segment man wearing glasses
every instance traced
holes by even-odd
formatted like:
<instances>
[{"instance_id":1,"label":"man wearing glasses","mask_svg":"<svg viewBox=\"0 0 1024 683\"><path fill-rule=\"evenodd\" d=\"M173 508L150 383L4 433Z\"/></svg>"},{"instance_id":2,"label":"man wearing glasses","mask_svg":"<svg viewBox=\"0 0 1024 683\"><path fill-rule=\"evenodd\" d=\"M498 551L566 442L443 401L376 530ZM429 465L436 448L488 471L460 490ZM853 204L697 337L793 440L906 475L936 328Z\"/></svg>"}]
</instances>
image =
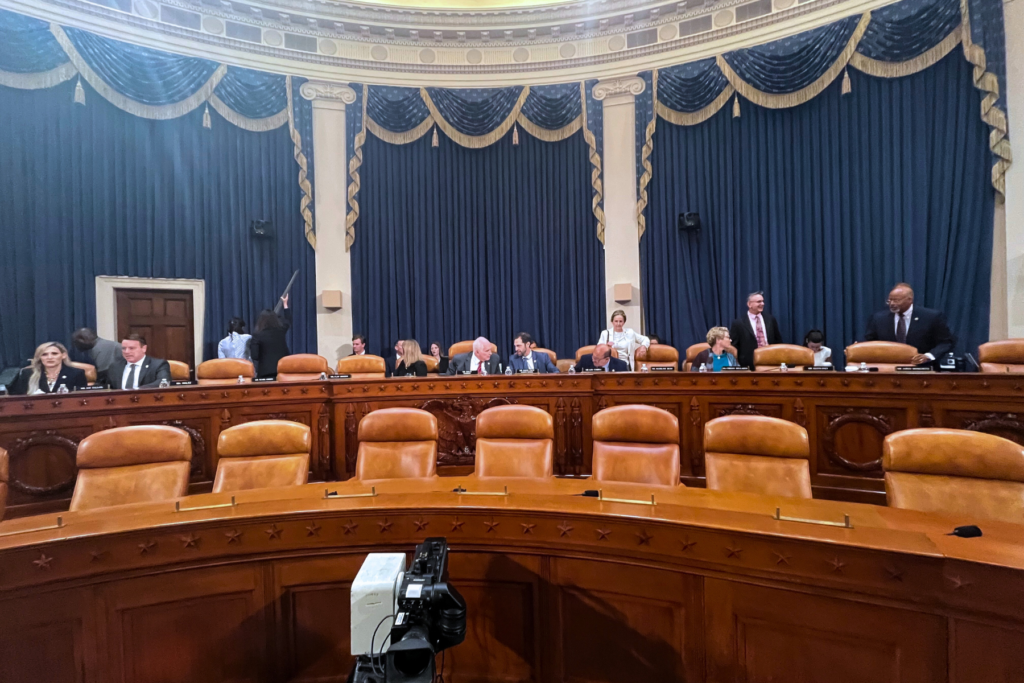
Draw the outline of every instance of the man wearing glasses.
<instances>
[{"instance_id":1,"label":"man wearing glasses","mask_svg":"<svg viewBox=\"0 0 1024 683\"><path fill-rule=\"evenodd\" d=\"M951 351L956 342L956 338L949 329L945 314L940 311L914 305L914 293L909 284L899 283L892 289L887 300L888 310L875 313L868 322L865 341L892 341L914 346L918 352L911 361L916 365L930 363Z\"/></svg>"}]
</instances>

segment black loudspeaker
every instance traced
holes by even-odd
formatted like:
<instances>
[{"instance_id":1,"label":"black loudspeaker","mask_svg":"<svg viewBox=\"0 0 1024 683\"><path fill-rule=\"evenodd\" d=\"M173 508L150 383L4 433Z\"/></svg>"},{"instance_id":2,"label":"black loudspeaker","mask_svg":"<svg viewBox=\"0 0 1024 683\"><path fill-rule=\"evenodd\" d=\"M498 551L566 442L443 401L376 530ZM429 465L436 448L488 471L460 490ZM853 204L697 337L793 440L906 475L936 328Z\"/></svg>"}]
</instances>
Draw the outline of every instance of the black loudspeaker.
<instances>
[{"instance_id":1,"label":"black loudspeaker","mask_svg":"<svg viewBox=\"0 0 1024 683\"><path fill-rule=\"evenodd\" d=\"M698 233L701 229L701 225L699 213L694 212L680 213L678 219L678 227L680 231L692 233Z\"/></svg>"},{"instance_id":2,"label":"black loudspeaker","mask_svg":"<svg viewBox=\"0 0 1024 683\"><path fill-rule=\"evenodd\" d=\"M254 237L266 238L274 236L273 229L273 225L271 221L263 220L253 220L251 223L251 232Z\"/></svg>"}]
</instances>

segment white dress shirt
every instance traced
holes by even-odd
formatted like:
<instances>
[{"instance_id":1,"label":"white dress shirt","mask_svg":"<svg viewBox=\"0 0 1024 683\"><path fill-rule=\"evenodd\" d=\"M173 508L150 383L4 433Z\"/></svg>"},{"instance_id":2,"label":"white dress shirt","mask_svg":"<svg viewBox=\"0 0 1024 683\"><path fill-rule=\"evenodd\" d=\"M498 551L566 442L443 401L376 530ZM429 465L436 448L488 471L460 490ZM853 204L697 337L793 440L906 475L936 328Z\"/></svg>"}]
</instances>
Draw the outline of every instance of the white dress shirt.
<instances>
[{"instance_id":1,"label":"white dress shirt","mask_svg":"<svg viewBox=\"0 0 1024 683\"><path fill-rule=\"evenodd\" d=\"M912 318L913 306L912 304L903 314L905 321L905 327L908 334ZM898 330L900 315L899 313L893 314L894 333L898 334Z\"/></svg>"},{"instance_id":2,"label":"white dress shirt","mask_svg":"<svg viewBox=\"0 0 1024 683\"><path fill-rule=\"evenodd\" d=\"M535 370L533 355L531 350L527 355L522 357L525 362L526 362L528 370Z\"/></svg>"},{"instance_id":3,"label":"white dress shirt","mask_svg":"<svg viewBox=\"0 0 1024 683\"><path fill-rule=\"evenodd\" d=\"M143 356L138 362L127 364L123 373L121 385L121 389L138 389L138 384L146 356ZM127 383L131 374L132 368L136 366L138 368L136 371L133 386L126 386Z\"/></svg>"},{"instance_id":4,"label":"white dress shirt","mask_svg":"<svg viewBox=\"0 0 1024 683\"><path fill-rule=\"evenodd\" d=\"M470 371L475 374L479 372L479 366L481 362L474 352L471 356L471 360ZM487 370L486 365L484 371L486 375Z\"/></svg>"},{"instance_id":5,"label":"white dress shirt","mask_svg":"<svg viewBox=\"0 0 1024 683\"><path fill-rule=\"evenodd\" d=\"M762 314L753 315L748 310L748 318L756 341L757 335L757 321L760 320L761 328L767 344L767 331Z\"/></svg>"}]
</instances>

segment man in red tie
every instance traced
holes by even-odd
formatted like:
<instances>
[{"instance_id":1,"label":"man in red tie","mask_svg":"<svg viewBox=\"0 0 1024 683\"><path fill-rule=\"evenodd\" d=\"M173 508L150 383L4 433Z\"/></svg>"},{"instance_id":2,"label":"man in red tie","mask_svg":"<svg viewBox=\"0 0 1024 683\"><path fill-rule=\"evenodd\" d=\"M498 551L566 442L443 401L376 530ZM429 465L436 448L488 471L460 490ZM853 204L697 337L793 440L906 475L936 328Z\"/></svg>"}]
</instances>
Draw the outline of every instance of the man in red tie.
<instances>
[{"instance_id":1,"label":"man in red tie","mask_svg":"<svg viewBox=\"0 0 1024 683\"><path fill-rule=\"evenodd\" d=\"M737 351L737 358L739 365L754 368L754 349L769 345L783 343L777 321L769 314L764 312L765 302L763 292L757 291L747 296L747 313L733 321L730 327L730 336Z\"/></svg>"},{"instance_id":2,"label":"man in red tie","mask_svg":"<svg viewBox=\"0 0 1024 683\"><path fill-rule=\"evenodd\" d=\"M493 346L489 340L484 337L478 337L474 342L472 351L453 356L450 360L447 375L469 374L490 375L503 373L499 355L494 352Z\"/></svg>"}]
</instances>

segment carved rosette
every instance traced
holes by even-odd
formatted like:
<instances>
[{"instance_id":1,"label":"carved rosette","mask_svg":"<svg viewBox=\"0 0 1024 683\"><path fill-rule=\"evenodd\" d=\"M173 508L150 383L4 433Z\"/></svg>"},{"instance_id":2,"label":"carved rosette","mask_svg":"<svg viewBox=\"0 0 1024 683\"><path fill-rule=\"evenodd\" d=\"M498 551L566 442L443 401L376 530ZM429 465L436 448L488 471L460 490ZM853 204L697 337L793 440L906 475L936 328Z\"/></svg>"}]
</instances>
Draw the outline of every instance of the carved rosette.
<instances>
[{"instance_id":1,"label":"carved rosette","mask_svg":"<svg viewBox=\"0 0 1024 683\"><path fill-rule=\"evenodd\" d=\"M26 437L18 439L8 450L9 459L12 463L25 456L35 447L56 447L63 451L70 460L69 467L70 477L47 486L36 486L23 481L17 477L17 467L10 467L10 478L8 483L12 489L31 496L41 497L65 492L73 488L77 475L76 458L78 441L62 435L53 430L48 430L40 432L33 432Z\"/></svg>"},{"instance_id":2,"label":"carved rosette","mask_svg":"<svg viewBox=\"0 0 1024 683\"><path fill-rule=\"evenodd\" d=\"M199 480L203 478L204 472L204 465L206 461L206 449L205 440L201 432L197 429L186 424L180 420L167 420L160 423L166 426L171 426L183 430L189 435L192 447L192 457L190 465L190 480Z\"/></svg>"},{"instance_id":3,"label":"carved rosette","mask_svg":"<svg viewBox=\"0 0 1024 683\"><path fill-rule=\"evenodd\" d=\"M738 404L731 408L722 408L717 411L717 417L721 417L731 415L763 415L763 413L751 404Z\"/></svg>"},{"instance_id":4,"label":"carved rosette","mask_svg":"<svg viewBox=\"0 0 1024 683\"><path fill-rule=\"evenodd\" d=\"M836 434L843 426L856 423L870 426L877 430L883 437L894 431L890 418L883 415L873 415L866 409L851 409L840 414L834 415L830 418L824 431L823 444L826 455L831 462L845 469L858 472L882 471L882 459L881 452L876 459L866 462L856 462L843 457L838 451L836 444Z\"/></svg>"},{"instance_id":5,"label":"carved rosette","mask_svg":"<svg viewBox=\"0 0 1024 683\"><path fill-rule=\"evenodd\" d=\"M516 401L506 398L475 398L464 396L453 399L430 399L418 407L434 415L438 423L438 465L472 466L475 462L476 419L480 412L495 406L512 404Z\"/></svg>"},{"instance_id":6,"label":"carved rosette","mask_svg":"<svg viewBox=\"0 0 1024 683\"><path fill-rule=\"evenodd\" d=\"M1016 413L990 413L979 419L969 419L964 421L963 428L969 430L989 433L1010 432L1019 437L1013 440L1024 445L1024 423Z\"/></svg>"}]
</instances>

